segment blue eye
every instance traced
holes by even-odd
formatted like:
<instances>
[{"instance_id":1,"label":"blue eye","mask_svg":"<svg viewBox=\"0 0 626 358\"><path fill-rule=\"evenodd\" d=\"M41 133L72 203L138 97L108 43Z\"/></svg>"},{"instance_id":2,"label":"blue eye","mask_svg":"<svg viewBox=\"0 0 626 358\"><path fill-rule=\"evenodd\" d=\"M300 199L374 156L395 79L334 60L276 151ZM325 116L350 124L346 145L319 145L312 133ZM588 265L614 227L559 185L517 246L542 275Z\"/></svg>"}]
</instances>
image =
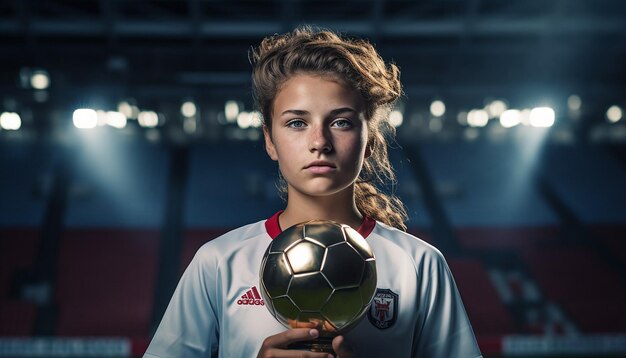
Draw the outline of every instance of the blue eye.
<instances>
[{"instance_id":1,"label":"blue eye","mask_svg":"<svg viewBox=\"0 0 626 358\"><path fill-rule=\"evenodd\" d=\"M304 127L305 123L301 120L293 120L287 123L287 125L288 127L293 128L300 128Z\"/></svg>"},{"instance_id":2,"label":"blue eye","mask_svg":"<svg viewBox=\"0 0 626 358\"><path fill-rule=\"evenodd\" d=\"M349 120L343 119L339 119L333 123L333 126L340 128L349 128L353 125L352 124Z\"/></svg>"}]
</instances>

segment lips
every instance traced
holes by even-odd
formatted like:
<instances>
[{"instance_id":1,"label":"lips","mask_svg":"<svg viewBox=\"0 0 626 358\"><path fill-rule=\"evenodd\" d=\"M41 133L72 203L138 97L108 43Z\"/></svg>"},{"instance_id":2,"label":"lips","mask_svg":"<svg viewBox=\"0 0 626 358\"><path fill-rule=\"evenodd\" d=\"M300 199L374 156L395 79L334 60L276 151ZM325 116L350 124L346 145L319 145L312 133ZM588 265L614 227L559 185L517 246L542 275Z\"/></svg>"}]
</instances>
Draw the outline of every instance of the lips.
<instances>
[{"instance_id":1,"label":"lips","mask_svg":"<svg viewBox=\"0 0 626 358\"><path fill-rule=\"evenodd\" d=\"M304 167L304 169L308 169L314 167L325 167L336 168L336 167L333 163L325 161L315 161L308 164L308 165Z\"/></svg>"},{"instance_id":2,"label":"lips","mask_svg":"<svg viewBox=\"0 0 626 358\"><path fill-rule=\"evenodd\" d=\"M305 170L315 175L325 174L333 172L336 170L336 166L333 163L325 161L314 161L305 166L304 169Z\"/></svg>"}]
</instances>

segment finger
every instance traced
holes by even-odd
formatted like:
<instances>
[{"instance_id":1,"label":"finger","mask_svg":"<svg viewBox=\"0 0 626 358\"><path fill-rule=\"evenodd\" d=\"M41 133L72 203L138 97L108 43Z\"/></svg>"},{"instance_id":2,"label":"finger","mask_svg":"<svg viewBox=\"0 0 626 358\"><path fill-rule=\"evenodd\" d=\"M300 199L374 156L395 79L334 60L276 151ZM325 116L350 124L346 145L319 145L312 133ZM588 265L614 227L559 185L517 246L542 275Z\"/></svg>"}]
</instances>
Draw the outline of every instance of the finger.
<instances>
[{"instance_id":1,"label":"finger","mask_svg":"<svg viewBox=\"0 0 626 358\"><path fill-rule=\"evenodd\" d=\"M268 337L265 342L268 347L279 348L286 348L290 344L296 342L309 340L317 338L319 335L319 331L315 329L305 328L293 328L280 333L273 336Z\"/></svg>"},{"instance_id":2,"label":"finger","mask_svg":"<svg viewBox=\"0 0 626 358\"><path fill-rule=\"evenodd\" d=\"M354 352L352 348L346 340L344 336L338 336L333 339L332 344L333 349L336 353L338 358L347 358L354 357Z\"/></svg>"},{"instance_id":3,"label":"finger","mask_svg":"<svg viewBox=\"0 0 626 358\"><path fill-rule=\"evenodd\" d=\"M288 320L288 325L292 328L319 328L317 327L318 325L314 322L302 322L294 320Z\"/></svg>"}]
</instances>

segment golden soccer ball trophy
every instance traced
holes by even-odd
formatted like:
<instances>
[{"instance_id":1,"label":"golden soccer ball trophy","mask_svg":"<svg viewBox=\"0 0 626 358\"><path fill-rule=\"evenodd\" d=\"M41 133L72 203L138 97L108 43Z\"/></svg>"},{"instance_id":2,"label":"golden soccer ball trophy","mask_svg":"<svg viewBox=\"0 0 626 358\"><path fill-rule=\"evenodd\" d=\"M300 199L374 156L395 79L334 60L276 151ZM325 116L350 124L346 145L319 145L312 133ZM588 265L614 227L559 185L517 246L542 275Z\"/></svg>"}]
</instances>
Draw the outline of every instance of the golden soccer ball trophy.
<instances>
[{"instance_id":1,"label":"golden soccer ball trophy","mask_svg":"<svg viewBox=\"0 0 626 358\"><path fill-rule=\"evenodd\" d=\"M336 336L344 333L362 319L370 305L376 290L377 280L375 257L368 243L357 231L346 225L326 220L316 220L294 225L281 233L270 243L264 255L260 270L261 293L265 301L265 305L276 319L288 328L307 327L313 323L321 334L317 340L300 343L289 348L332 353L332 339Z\"/></svg>"}]
</instances>

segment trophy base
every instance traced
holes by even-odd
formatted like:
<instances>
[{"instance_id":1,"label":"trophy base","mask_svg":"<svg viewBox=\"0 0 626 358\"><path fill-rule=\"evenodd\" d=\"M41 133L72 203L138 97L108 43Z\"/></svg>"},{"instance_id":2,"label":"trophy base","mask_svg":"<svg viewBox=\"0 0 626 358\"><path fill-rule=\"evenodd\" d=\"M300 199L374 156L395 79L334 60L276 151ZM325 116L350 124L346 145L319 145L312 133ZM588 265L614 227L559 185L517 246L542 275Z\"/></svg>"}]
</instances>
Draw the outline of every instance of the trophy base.
<instances>
[{"instance_id":1,"label":"trophy base","mask_svg":"<svg viewBox=\"0 0 626 358\"><path fill-rule=\"evenodd\" d=\"M335 355L335 353L332 347L332 343L333 337L320 337L314 340L295 342L289 345L287 349L298 350L302 350L314 352L318 352L329 353Z\"/></svg>"}]
</instances>

